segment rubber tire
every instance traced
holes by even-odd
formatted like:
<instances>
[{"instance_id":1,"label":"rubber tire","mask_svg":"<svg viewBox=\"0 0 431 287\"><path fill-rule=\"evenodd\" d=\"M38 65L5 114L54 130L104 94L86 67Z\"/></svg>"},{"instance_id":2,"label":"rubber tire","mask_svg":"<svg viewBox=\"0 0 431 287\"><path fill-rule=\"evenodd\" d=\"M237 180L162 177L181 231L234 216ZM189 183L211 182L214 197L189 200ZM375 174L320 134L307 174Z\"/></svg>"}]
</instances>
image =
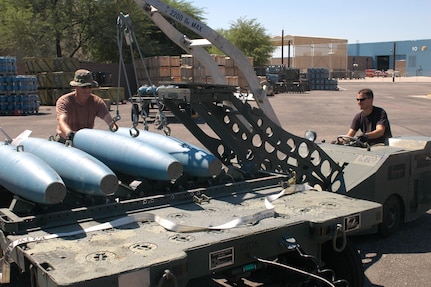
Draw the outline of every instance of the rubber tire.
<instances>
[{"instance_id":1,"label":"rubber tire","mask_svg":"<svg viewBox=\"0 0 431 287\"><path fill-rule=\"evenodd\" d=\"M335 251L332 245L332 241L326 242L322 247L322 259L325 264L324 269L328 268L334 271L336 279L346 279L349 283L349 287L362 287L364 284L364 280L365 276L361 258L355 245L348 239L345 248L340 252Z\"/></svg>"},{"instance_id":2,"label":"rubber tire","mask_svg":"<svg viewBox=\"0 0 431 287\"><path fill-rule=\"evenodd\" d=\"M399 227L402 221L402 217L401 204L399 200L396 196L392 196L387 199L383 205L383 214L382 223L379 224L378 231L379 235L386 237L394 233Z\"/></svg>"}]
</instances>

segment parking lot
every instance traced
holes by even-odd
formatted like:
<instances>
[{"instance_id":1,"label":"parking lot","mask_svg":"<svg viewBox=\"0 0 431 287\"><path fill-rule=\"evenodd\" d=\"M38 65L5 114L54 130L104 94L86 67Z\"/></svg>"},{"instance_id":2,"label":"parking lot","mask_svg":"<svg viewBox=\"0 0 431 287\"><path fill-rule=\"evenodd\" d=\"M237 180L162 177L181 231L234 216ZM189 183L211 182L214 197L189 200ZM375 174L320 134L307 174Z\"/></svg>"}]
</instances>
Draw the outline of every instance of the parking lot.
<instances>
[{"instance_id":1,"label":"parking lot","mask_svg":"<svg viewBox=\"0 0 431 287\"><path fill-rule=\"evenodd\" d=\"M359 89L367 87L372 89L375 95L374 104L384 108L388 114L393 135L426 136L431 136L431 81L417 78L408 79L398 78L393 82L389 79L347 80L339 82L340 91L311 91L301 94L279 94L269 98L284 129L296 135L302 136L307 129L311 129L317 132L317 141L330 141L347 132L354 114L358 112L358 108L356 104L356 94ZM380 238L376 236L364 236L353 238L360 251L366 271L366 286L429 286L429 271L431 267L431 213L430 211L420 219L402 227L397 233L387 238ZM25 116L0 116L0 125L11 137L15 137L28 128L33 131L32 136L45 138L55 133L56 122L55 115L55 106L42 106L38 114ZM195 144L200 145L182 125L167 114L170 127L172 131L171 135ZM119 122L120 126L131 127L130 114L131 105L126 103L119 105L111 105L111 112L114 116L117 112L122 118ZM96 122L96 128L106 129L104 124L99 118ZM149 125L151 131L160 132L150 120ZM143 128L142 124L137 128Z\"/></svg>"}]
</instances>

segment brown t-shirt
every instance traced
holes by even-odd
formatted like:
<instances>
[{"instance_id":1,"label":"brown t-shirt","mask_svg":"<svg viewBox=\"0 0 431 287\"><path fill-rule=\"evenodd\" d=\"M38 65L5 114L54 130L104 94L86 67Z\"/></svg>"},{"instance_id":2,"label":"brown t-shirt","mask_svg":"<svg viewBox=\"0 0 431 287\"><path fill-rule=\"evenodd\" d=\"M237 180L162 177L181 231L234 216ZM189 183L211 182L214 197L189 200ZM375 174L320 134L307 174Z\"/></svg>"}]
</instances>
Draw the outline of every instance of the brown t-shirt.
<instances>
[{"instance_id":1,"label":"brown t-shirt","mask_svg":"<svg viewBox=\"0 0 431 287\"><path fill-rule=\"evenodd\" d=\"M103 100L98 96L93 94L89 97L87 102L83 105L78 103L75 98L75 91L71 92L62 96L57 100L56 105L57 121L59 115L66 114L67 116L67 122L73 131L77 131L83 128L94 128L95 118L98 117L103 119L109 112ZM57 128L57 133L66 139L66 135L62 134L58 125Z\"/></svg>"}]
</instances>

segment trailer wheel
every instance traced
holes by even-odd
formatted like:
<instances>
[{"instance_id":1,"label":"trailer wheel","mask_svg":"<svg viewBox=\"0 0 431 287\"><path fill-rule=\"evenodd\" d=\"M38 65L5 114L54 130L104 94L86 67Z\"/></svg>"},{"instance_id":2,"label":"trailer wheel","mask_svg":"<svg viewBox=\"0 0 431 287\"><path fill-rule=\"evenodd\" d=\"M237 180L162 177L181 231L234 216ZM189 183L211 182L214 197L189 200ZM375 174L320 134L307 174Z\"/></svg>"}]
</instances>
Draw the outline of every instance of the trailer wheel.
<instances>
[{"instance_id":1,"label":"trailer wheel","mask_svg":"<svg viewBox=\"0 0 431 287\"><path fill-rule=\"evenodd\" d=\"M348 281L350 287L362 287L364 283L364 271L361 259L357 249L353 243L348 239L345 248L340 252L335 251L331 241L326 242L322 247L322 259L325 264L324 269L330 269L334 271L336 280L343 279Z\"/></svg>"},{"instance_id":2,"label":"trailer wheel","mask_svg":"<svg viewBox=\"0 0 431 287\"><path fill-rule=\"evenodd\" d=\"M402 217L401 204L399 199L395 196L392 196L387 199L383 205L383 217L382 222L379 226L379 230L378 231L381 236L388 236L396 231L399 227L401 223Z\"/></svg>"}]
</instances>

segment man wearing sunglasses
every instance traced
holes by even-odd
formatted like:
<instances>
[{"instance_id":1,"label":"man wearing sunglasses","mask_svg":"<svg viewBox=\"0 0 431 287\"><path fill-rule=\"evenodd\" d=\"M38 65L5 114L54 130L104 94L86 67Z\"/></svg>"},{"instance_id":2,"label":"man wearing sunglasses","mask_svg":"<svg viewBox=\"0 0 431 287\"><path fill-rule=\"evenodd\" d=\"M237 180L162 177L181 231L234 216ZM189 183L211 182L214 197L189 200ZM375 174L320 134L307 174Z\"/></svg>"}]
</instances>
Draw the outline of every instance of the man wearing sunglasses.
<instances>
[{"instance_id":1,"label":"man wearing sunglasses","mask_svg":"<svg viewBox=\"0 0 431 287\"><path fill-rule=\"evenodd\" d=\"M110 128L116 124L109 112L103 99L92 93L92 88L98 87L98 83L92 79L93 77L90 71L84 69L80 69L75 72L74 78L69 84L75 89L71 92L62 96L57 100L56 104L57 122L58 122L55 139L60 142L64 142L67 140L73 140L73 136L75 132L83 128L93 128L96 116L103 119Z\"/></svg>"},{"instance_id":2,"label":"man wearing sunglasses","mask_svg":"<svg viewBox=\"0 0 431 287\"><path fill-rule=\"evenodd\" d=\"M358 92L356 99L358 105L361 110L353 119L349 130L346 136L354 137L358 130L361 130L362 134L357 138L361 141L370 145L381 144L387 144L388 138L392 137L389 121L385 110L379 107L373 106L373 100L374 96L371 89L363 89Z\"/></svg>"}]
</instances>

